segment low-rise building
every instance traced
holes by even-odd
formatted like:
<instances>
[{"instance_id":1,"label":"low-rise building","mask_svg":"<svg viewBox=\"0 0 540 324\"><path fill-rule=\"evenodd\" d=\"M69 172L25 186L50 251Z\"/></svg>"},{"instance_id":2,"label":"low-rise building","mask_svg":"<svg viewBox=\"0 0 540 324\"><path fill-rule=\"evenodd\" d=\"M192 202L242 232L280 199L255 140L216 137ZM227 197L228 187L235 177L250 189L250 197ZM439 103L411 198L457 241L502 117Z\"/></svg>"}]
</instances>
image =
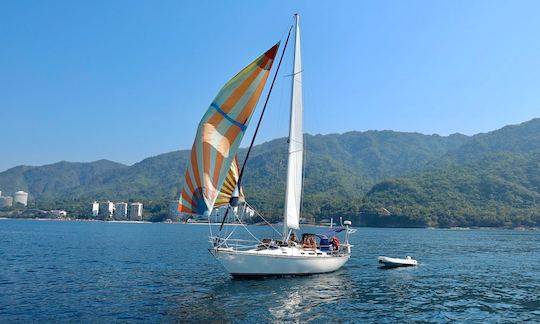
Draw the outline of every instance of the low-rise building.
<instances>
[{"instance_id":1,"label":"low-rise building","mask_svg":"<svg viewBox=\"0 0 540 324\"><path fill-rule=\"evenodd\" d=\"M67 217L67 212L64 210L50 210L49 213L52 217L53 218L63 218Z\"/></svg>"}]
</instances>

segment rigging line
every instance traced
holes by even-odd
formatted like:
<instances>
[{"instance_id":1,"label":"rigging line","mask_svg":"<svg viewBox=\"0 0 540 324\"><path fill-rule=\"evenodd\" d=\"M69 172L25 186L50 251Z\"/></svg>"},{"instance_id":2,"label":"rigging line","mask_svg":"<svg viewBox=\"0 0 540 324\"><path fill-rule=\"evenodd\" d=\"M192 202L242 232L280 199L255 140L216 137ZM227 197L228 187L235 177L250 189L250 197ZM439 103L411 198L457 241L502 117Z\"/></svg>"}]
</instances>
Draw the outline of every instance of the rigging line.
<instances>
[{"instance_id":1,"label":"rigging line","mask_svg":"<svg viewBox=\"0 0 540 324\"><path fill-rule=\"evenodd\" d=\"M291 25L283 50L282 54L279 61L277 68L264 104L260 117L257 124L256 128L246 155L245 159L240 172L238 180L238 186L241 187L241 181L243 178L245 167L249 158L250 153L257 135L265 112L269 101L270 96L278 74L287 46L293 26Z\"/></svg>"},{"instance_id":2,"label":"rigging line","mask_svg":"<svg viewBox=\"0 0 540 324\"><path fill-rule=\"evenodd\" d=\"M251 233L247 227L240 219L238 215L236 215L236 217L241 226L244 227L245 230L257 241L262 244L262 241L260 240Z\"/></svg>"},{"instance_id":3,"label":"rigging line","mask_svg":"<svg viewBox=\"0 0 540 324\"><path fill-rule=\"evenodd\" d=\"M287 32L287 28L284 28L284 29L279 39L283 39L285 35ZM293 15L290 20L290 25L293 25L294 27L295 20L295 16ZM290 33L290 30L289 31Z\"/></svg>"},{"instance_id":4,"label":"rigging line","mask_svg":"<svg viewBox=\"0 0 540 324\"><path fill-rule=\"evenodd\" d=\"M289 77L302 73L304 70L303 69L299 71L291 74L285 75L282 77ZM297 82L302 83L299 81L295 80L295 82Z\"/></svg>"},{"instance_id":5,"label":"rigging line","mask_svg":"<svg viewBox=\"0 0 540 324\"><path fill-rule=\"evenodd\" d=\"M281 233L275 229L275 227L267 220L263 217L261 213L260 213L249 204L246 201L246 205L252 209L258 216L274 230L277 234L281 236L282 233Z\"/></svg>"},{"instance_id":6,"label":"rigging line","mask_svg":"<svg viewBox=\"0 0 540 324\"><path fill-rule=\"evenodd\" d=\"M275 73L271 84L260 116L253 136L240 172L237 183L237 187L241 188L242 179L243 179L244 170L246 165L259 129L272 91L274 85L285 53L290 36L292 29L295 25L291 25L289 30L285 44ZM228 214L228 209L225 214L221 223L220 230L221 233L223 226L225 221Z\"/></svg>"}]
</instances>

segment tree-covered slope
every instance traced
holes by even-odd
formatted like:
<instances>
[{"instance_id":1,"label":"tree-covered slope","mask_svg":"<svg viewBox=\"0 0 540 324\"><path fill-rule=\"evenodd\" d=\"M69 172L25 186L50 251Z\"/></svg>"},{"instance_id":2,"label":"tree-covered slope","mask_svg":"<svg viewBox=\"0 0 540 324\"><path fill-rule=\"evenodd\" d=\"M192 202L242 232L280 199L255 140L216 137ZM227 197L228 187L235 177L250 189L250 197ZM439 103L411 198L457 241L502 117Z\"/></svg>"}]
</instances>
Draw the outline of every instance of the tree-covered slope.
<instances>
[{"instance_id":1,"label":"tree-covered slope","mask_svg":"<svg viewBox=\"0 0 540 324\"><path fill-rule=\"evenodd\" d=\"M495 131L470 137L458 134L444 136L386 131L350 132L343 134L305 135L305 166L303 216L318 219L341 216L358 217L361 224L388 226L481 226L538 225L540 185L540 118L517 125L508 126ZM92 200L142 200L153 214L165 214L169 202L176 200L190 151L176 151L148 158L131 166L127 166L104 160L88 163L74 163L64 162L38 167L20 166L0 173L0 189L8 194L17 190L26 190L37 207L62 208L85 214ZM287 142L284 137L255 146L247 166L244 181L245 192L249 202L268 218L278 220L283 212L287 158ZM245 160L246 148L239 151L240 161Z\"/></svg>"},{"instance_id":2,"label":"tree-covered slope","mask_svg":"<svg viewBox=\"0 0 540 324\"><path fill-rule=\"evenodd\" d=\"M396 226L509 226L530 225L539 226L540 205L540 119L535 119L516 125L512 125L487 133L474 135L462 145L450 150L441 157L427 164L422 172L405 177L400 177L381 182L373 187L364 199L362 223L367 225ZM386 215L389 210L392 215Z\"/></svg>"},{"instance_id":3,"label":"tree-covered slope","mask_svg":"<svg viewBox=\"0 0 540 324\"><path fill-rule=\"evenodd\" d=\"M377 181L391 177L410 174L419 170L426 164L467 141L467 136L455 135L447 137L388 131L369 131L324 135L305 135L306 151L304 210L306 216L325 217L335 212L357 213L360 199ZM112 199L122 200L160 201L162 205L177 198L188 157L189 151L176 151L149 158L128 167L110 162L109 168L97 168L106 162L100 161L89 163L71 163L63 162L49 166L13 168L0 174L0 188L8 192L16 190L28 190L39 205L53 206L56 201L68 205L70 200L85 201ZM246 193L250 202L269 217L281 215L284 196L287 146L286 139L280 138L255 146L246 170L245 183ZM244 160L246 149L241 149L240 160Z\"/></svg>"},{"instance_id":4,"label":"tree-covered slope","mask_svg":"<svg viewBox=\"0 0 540 324\"><path fill-rule=\"evenodd\" d=\"M129 167L122 164L106 160L99 160L94 162L84 163L65 162L65 161L39 167L23 166L15 167L0 173L0 188L6 196L21 189L30 193L30 199L43 199L57 197L63 195L69 196L73 194L72 190L81 188L98 186L103 183L107 179L103 176L109 172L118 172Z\"/></svg>"},{"instance_id":5,"label":"tree-covered slope","mask_svg":"<svg viewBox=\"0 0 540 324\"><path fill-rule=\"evenodd\" d=\"M506 126L500 129L485 133L477 134L461 145L449 150L446 154L439 159L433 161L432 166L446 166L452 164L456 164L465 163L481 159L487 155L497 153L528 153L536 151L540 151L540 117L520 124Z\"/></svg>"},{"instance_id":6,"label":"tree-covered slope","mask_svg":"<svg viewBox=\"0 0 540 324\"><path fill-rule=\"evenodd\" d=\"M399 178L382 182L374 186L364 199L363 208L364 213L361 222L366 225L379 226L540 226L540 152L524 154L506 153L490 153L478 160L461 165L455 165L445 168L426 171L414 176ZM387 210L392 215L386 215Z\"/></svg>"}]
</instances>

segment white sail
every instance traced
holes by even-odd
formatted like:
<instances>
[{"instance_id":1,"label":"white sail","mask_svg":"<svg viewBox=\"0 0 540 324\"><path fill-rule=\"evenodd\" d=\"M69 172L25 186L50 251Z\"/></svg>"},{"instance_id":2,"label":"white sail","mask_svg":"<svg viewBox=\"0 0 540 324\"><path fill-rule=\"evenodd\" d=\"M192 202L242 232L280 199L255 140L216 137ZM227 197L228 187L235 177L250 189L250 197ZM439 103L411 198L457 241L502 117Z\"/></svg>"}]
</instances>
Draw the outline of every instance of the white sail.
<instances>
[{"instance_id":1,"label":"white sail","mask_svg":"<svg viewBox=\"0 0 540 324\"><path fill-rule=\"evenodd\" d=\"M303 109L302 86L302 73L299 24L299 15L296 16L295 48L292 81L291 113L290 120L290 126L288 156L287 181L284 216L284 235L287 235L287 228L298 229L301 205L303 174Z\"/></svg>"}]
</instances>

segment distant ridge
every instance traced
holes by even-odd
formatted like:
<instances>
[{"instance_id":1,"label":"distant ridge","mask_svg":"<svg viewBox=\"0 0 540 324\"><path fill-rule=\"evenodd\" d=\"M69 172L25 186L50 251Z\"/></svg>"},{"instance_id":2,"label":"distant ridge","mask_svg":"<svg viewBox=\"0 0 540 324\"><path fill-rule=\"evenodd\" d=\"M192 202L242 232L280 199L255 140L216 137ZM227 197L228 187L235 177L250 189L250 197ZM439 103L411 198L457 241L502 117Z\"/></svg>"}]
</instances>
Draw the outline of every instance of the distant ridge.
<instances>
[{"instance_id":1,"label":"distant ridge","mask_svg":"<svg viewBox=\"0 0 540 324\"><path fill-rule=\"evenodd\" d=\"M540 191L537 170L540 148L540 118L473 136L458 134L445 136L389 131L350 132L339 134L305 136L306 150L305 189L303 215L309 218L353 217L365 225L382 226L449 226L472 225L505 226L511 224L535 225L538 220L534 216L540 200L537 195ZM137 200L148 202L153 206L153 214L163 214L169 201L176 199L189 152L185 150L171 152L148 158L129 166L106 160L85 163L61 162L37 167L19 166L0 173L0 190L7 193L22 190L28 191L37 206L51 206L59 202L67 206L77 205L79 210L94 199ZM284 193L284 176L286 165L286 138L280 138L255 146L247 168L245 182L246 194L250 203L270 218L281 216ZM382 207L393 213L391 217L378 214ZM240 160L244 157L245 150L240 151Z\"/></svg>"}]
</instances>

